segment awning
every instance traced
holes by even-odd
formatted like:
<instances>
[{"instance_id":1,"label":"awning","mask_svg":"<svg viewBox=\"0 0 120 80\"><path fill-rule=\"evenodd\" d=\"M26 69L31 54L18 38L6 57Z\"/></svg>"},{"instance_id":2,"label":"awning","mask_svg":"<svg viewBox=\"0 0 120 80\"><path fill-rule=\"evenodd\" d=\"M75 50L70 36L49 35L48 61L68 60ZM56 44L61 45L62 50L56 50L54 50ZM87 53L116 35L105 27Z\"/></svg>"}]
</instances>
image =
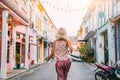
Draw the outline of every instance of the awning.
<instances>
[{"instance_id":1,"label":"awning","mask_svg":"<svg viewBox=\"0 0 120 80\"><path fill-rule=\"evenodd\" d=\"M76 42L87 42L89 40L87 39L85 40L79 40Z\"/></svg>"},{"instance_id":2,"label":"awning","mask_svg":"<svg viewBox=\"0 0 120 80\"><path fill-rule=\"evenodd\" d=\"M88 32L88 33L85 37L84 39L87 40L91 37L95 35L95 31L92 31Z\"/></svg>"},{"instance_id":3,"label":"awning","mask_svg":"<svg viewBox=\"0 0 120 80\"><path fill-rule=\"evenodd\" d=\"M51 43L53 42L47 39L43 41L46 42L50 44Z\"/></svg>"}]
</instances>

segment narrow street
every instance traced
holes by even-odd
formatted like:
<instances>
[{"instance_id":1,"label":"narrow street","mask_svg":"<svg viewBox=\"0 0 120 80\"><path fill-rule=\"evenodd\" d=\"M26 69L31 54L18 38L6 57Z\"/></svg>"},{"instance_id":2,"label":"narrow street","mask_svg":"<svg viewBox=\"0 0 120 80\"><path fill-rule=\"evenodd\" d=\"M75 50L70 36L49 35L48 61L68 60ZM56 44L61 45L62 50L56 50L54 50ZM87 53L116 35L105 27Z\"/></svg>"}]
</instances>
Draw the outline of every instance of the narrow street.
<instances>
[{"instance_id":1,"label":"narrow street","mask_svg":"<svg viewBox=\"0 0 120 80\"><path fill-rule=\"evenodd\" d=\"M51 58L55 58L61 60L68 59L68 55L74 61L80 61L78 62L73 62L70 69L68 76L68 80L95 80L94 77L96 67L95 67L95 63L101 64L101 63L106 65L105 68L102 66L96 65L97 66L101 67L106 70L106 66L115 67L119 67L120 57L120 0L0 0L0 80L57 80L57 77L55 67L55 61L44 63ZM111 71L109 75L103 72L99 71L98 76L107 78L111 78L118 77L117 70L114 70L111 77ZM67 68L70 67L68 63ZM54 52L54 57L52 56Z\"/></svg>"},{"instance_id":2,"label":"narrow street","mask_svg":"<svg viewBox=\"0 0 120 80\"><path fill-rule=\"evenodd\" d=\"M54 68L55 61L47 63L46 63L40 66L25 73L16 77L13 78L15 79L9 79L12 80L56 80L56 76L55 67ZM89 68L91 67L86 64L87 63L81 62L73 62L68 76L68 80L94 80L94 74L93 69Z\"/></svg>"}]
</instances>

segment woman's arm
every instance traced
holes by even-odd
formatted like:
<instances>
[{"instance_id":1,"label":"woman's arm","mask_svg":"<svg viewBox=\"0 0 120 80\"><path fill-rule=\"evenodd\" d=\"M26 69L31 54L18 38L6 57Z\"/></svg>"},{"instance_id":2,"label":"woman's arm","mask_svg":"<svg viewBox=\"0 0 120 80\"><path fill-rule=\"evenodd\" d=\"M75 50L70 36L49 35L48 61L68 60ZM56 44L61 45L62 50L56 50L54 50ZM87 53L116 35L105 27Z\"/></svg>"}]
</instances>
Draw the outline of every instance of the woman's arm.
<instances>
[{"instance_id":1,"label":"woman's arm","mask_svg":"<svg viewBox=\"0 0 120 80\"><path fill-rule=\"evenodd\" d=\"M68 42L68 46L70 49L71 55L73 51L73 48L70 42L71 41L66 41Z\"/></svg>"}]
</instances>

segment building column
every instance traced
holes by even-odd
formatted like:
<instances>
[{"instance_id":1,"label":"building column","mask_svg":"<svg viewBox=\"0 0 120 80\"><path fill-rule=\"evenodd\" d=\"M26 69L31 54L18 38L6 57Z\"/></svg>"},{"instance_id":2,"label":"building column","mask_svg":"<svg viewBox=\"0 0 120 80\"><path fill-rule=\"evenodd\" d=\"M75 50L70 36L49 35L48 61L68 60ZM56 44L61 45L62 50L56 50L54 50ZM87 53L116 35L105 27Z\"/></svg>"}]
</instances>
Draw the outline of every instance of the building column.
<instances>
[{"instance_id":1,"label":"building column","mask_svg":"<svg viewBox=\"0 0 120 80\"><path fill-rule=\"evenodd\" d=\"M44 56L44 40L42 38L42 53L40 54L41 58L41 62L43 62Z\"/></svg>"},{"instance_id":2,"label":"building column","mask_svg":"<svg viewBox=\"0 0 120 80\"><path fill-rule=\"evenodd\" d=\"M10 55L9 56L10 60L9 58L10 66L11 71L13 68L13 60L14 62L13 57L13 45L14 44L10 43Z\"/></svg>"},{"instance_id":3,"label":"building column","mask_svg":"<svg viewBox=\"0 0 120 80\"><path fill-rule=\"evenodd\" d=\"M115 62L115 47L114 34L114 26L110 24L107 26L109 26L108 29L108 46L109 60L109 65L111 65L112 66Z\"/></svg>"},{"instance_id":4,"label":"building column","mask_svg":"<svg viewBox=\"0 0 120 80\"><path fill-rule=\"evenodd\" d=\"M28 69L29 68L28 64L29 66L28 62L29 64L28 59L28 55L29 43L29 27L26 27L25 38L25 68Z\"/></svg>"},{"instance_id":5,"label":"building column","mask_svg":"<svg viewBox=\"0 0 120 80\"><path fill-rule=\"evenodd\" d=\"M9 11L6 10L2 11L2 42L1 55L1 65L0 74L0 78L6 78L6 73L7 69L6 71L7 57L7 47L8 43L7 45L8 37L8 12Z\"/></svg>"},{"instance_id":6,"label":"building column","mask_svg":"<svg viewBox=\"0 0 120 80\"><path fill-rule=\"evenodd\" d=\"M15 43L14 45L15 41L15 38L14 40L15 36L15 29L13 27L12 34L14 34L10 37L12 38L10 41L10 61L9 59L10 65L10 66L11 71L14 67L14 61L15 63L14 56L14 49Z\"/></svg>"},{"instance_id":7,"label":"building column","mask_svg":"<svg viewBox=\"0 0 120 80\"><path fill-rule=\"evenodd\" d=\"M13 65L12 63L14 69L15 67L16 69L16 28L13 28L13 38L12 36L13 40L13 63L12 61Z\"/></svg>"},{"instance_id":8,"label":"building column","mask_svg":"<svg viewBox=\"0 0 120 80\"><path fill-rule=\"evenodd\" d=\"M37 63L37 46L34 45L33 47L33 51L32 55L34 60L34 63ZM33 39L33 43L36 44L37 44L36 35L36 31L33 31L34 34Z\"/></svg>"}]
</instances>

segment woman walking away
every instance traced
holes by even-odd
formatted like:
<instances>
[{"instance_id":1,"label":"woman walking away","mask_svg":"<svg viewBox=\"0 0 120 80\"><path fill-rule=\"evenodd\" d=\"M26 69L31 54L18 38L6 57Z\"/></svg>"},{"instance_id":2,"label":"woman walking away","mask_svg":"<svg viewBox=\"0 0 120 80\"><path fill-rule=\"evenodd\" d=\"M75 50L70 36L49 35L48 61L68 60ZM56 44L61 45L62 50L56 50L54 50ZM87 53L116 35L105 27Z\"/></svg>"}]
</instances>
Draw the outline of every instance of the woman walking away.
<instances>
[{"instance_id":1,"label":"woman walking away","mask_svg":"<svg viewBox=\"0 0 120 80\"><path fill-rule=\"evenodd\" d=\"M51 57L55 56L56 60L56 64L55 64L57 76L57 80L67 80L67 76L71 65L70 57L67 55L71 55L73 50L73 49L70 42L66 39L66 32L65 28L60 28L57 33L56 35L56 39L53 43L53 46L50 56L47 57L46 60L49 61ZM70 52L68 52L68 47L70 50Z\"/></svg>"}]
</instances>

